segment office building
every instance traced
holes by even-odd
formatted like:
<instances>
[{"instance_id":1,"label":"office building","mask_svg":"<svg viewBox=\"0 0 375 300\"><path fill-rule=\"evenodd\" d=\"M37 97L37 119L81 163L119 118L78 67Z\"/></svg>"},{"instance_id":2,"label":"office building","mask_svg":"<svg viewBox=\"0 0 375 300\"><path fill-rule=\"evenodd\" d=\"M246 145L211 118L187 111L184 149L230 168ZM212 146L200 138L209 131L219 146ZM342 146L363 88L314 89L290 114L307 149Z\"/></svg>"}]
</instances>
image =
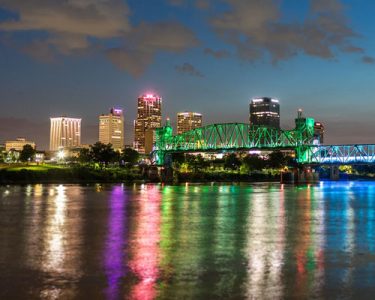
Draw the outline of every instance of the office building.
<instances>
[{"instance_id":1,"label":"office building","mask_svg":"<svg viewBox=\"0 0 375 300\"><path fill-rule=\"evenodd\" d=\"M106 144L111 144L115 150L121 151L124 147L124 120L123 111L120 109L112 108L109 114L105 115L104 114L99 116L99 142Z\"/></svg>"},{"instance_id":2,"label":"office building","mask_svg":"<svg viewBox=\"0 0 375 300\"><path fill-rule=\"evenodd\" d=\"M138 98L137 118L134 123L135 131L134 148L141 153L150 153L146 152L145 145L146 131L160 127L161 127L162 118L161 111L162 100L159 96L151 94L146 94L148 95L143 95Z\"/></svg>"},{"instance_id":3,"label":"office building","mask_svg":"<svg viewBox=\"0 0 375 300\"><path fill-rule=\"evenodd\" d=\"M315 122L314 125L314 141L316 141L315 143L319 144L323 144L324 142L324 125L320 122Z\"/></svg>"},{"instance_id":4,"label":"office building","mask_svg":"<svg viewBox=\"0 0 375 300\"><path fill-rule=\"evenodd\" d=\"M16 151L22 151L24 146L28 144L29 145L33 147L35 150L36 146L35 142L26 140L25 138L17 138L16 140L10 141L6 141L5 144L5 151L15 150Z\"/></svg>"},{"instance_id":5,"label":"office building","mask_svg":"<svg viewBox=\"0 0 375 300\"><path fill-rule=\"evenodd\" d=\"M181 134L181 133L198 128L202 126L202 114L194 112L181 112L177 114L177 134Z\"/></svg>"},{"instance_id":6,"label":"office building","mask_svg":"<svg viewBox=\"0 0 375 300\"><path fill-rule=\"evenodd\" d=\"M67 148L76 147L80 146L81 142L81 119L77 118L61 117L55 118L50 118L51 123L50 132L50 151L56 151L61 148Z\"/></svg>"},{"instance_id":7,"label":"office building","mask_svg":"<svg viewBox=\"0 0 375 300\"><path fill-rule=\"evenodd\" d=\"M266 97L261 98L256 98L251 100L250 105L250 125L259 126L264 126L276 128L280 129L280 106L278 100Z\"/></svg>"},{"instance_id":8,"label":"office building","mask_svg":"<svg viewBox=\"0 0 375 300\"><path fill-rule=\"evenodd\" d=\"M150 153L153 149L153 145L155 141L155 129L150 128L145 130L145 153Z\"/></svg>"}]
</instances>

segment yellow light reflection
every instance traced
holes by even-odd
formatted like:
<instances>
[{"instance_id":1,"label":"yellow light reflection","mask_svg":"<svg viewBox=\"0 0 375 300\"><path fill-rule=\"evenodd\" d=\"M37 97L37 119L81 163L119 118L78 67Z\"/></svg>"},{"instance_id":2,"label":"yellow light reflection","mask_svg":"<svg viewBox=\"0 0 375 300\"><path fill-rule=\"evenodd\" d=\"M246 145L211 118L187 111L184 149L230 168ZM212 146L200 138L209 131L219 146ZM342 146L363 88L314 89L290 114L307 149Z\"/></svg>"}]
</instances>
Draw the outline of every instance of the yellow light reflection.
<instances>
[{"instance_id":1,"label":"yellow light reflection","mask_svg":"<svg viewBox=\"0 0 375 300\"><path fill-rule=\"evenodd\" d=\"M48 221L49 225L47 230L46 243L46 258L45 262L44 267L46 271L54 271L61 272L63 268L64 256L65 256L63 246L63 239L65 219L66 201L65 189L66 189L63 185L59 185L56 189L57 196L54 200L54 206L53 213L49 217Z\"/></svg>"},{"instance_id":2,"label":"yellow light reflection","mask_svg":"<svg viewBox=\"0 0 375 300\"><path fill-rule=\"evenodd\" d=\"M252 205L248 220L248 236L247 247L248 269L248 278L247 289L249 298L260 299L266 297L272 299L279 299L283 297L282 272L282 267L284 258L285 238L285 224L284 193L282 189L280 192L273 192L265 191L253 193L250 200Z\"/></svg>"}]
</instances>

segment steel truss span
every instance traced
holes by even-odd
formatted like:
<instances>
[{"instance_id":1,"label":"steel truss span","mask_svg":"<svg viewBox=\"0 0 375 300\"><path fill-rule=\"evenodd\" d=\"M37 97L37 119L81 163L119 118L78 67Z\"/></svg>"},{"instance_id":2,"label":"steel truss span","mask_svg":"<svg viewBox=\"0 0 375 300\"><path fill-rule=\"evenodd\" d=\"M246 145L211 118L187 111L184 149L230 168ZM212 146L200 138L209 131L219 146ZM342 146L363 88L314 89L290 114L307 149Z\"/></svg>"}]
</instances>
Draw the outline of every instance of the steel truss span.
<instances>
[{"instance_id":1,"label":"steel truss span","mask_svg":"<svg viewBox=\"0 0 375 300\"><path fill-rule=\"evenodd\" d=\"M171 137L167 142L164 149L167 151L202 151L234 149L265 148L294 148L297 144L297 137L293 131L280 131L272 128L258 127L252 127L247 124L237 123L229 123L227 124L214 124L199 128Z\"/></svg>"},{"instance_id":2,"label":"steel truss span","mask_svg":"<svg viewBox=\"0 0 375 300\"><path fill-rule=\"evenodd\" d=\"M153 162L158 165L163 165L166 160L166 156L171 153L182 152L217 152L243 150L258 149L291 149L295 150L297 162L303 164L370 164L375 163L375 144L351 145L313 145L314 127L314 120L310 118L296 119L296 126L294 130L282 130L269 127L259 126L251 126L245 123L234 123L214 124L195 129L178 135L173 135L173 130L169 122L163 127L156 129L156 140L152 154Z\"/></svg>"},{"instance_id":3,"label":"steel truss span","mask_svg":"<svg viewBox=\"0 0 375 300\"><path fill-rule=\"evenodd\" d=\"M355 145L322 145L314 147L310 147L309 154L306 161L301 161L301 163L320 164L339 164L343 165L348 164L371 164L375 163L375 144L357 144Z\"/></svg>"},{"instance_id":4,"label":"steel truss span","mask_svg":"<svg viewBox=\"0 0 375 300\"><path fill-rule=\"evenodd\" d=\"M314 120L310 118L305 119L296 119L296 129L292 130L282 130L269 127L259 126L251 126L245 123L234 123L212 124L177 135L172 134L173 130L168 121L167 125L156 130L156 140L152 155L154 163L159 165L164 164L166 155L170 153L181 152L210 152L231 151L246 149L296 149L297 154L303 157L308 146L312 146L314 131Z\"/></svg>"}]
</instances>

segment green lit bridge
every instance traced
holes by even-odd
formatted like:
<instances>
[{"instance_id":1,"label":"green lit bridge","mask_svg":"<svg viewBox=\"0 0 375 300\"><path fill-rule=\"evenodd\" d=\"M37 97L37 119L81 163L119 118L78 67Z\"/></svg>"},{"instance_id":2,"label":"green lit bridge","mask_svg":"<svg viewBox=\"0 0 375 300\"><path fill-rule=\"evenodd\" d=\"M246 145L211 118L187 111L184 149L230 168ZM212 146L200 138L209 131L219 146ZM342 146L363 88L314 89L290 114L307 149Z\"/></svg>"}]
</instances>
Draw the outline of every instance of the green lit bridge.
<instances>
[{"instance_id":1,"label":"green lit bridge","mask_svg":"<svg viewBox=\"0 0 375 300\"><path fill-rule=\"evenodd\" d=\"M314 119L310 118L300 118L295 120L296 125L294 130L283 130L261 126L253 126L243 123L234 123L214 124L195 129L178 135L173 135L173 130L169 122L163 127L156 129L156 140L152 154L153 163L157 165L164 165L167 161L170 154L175 153L208 152L220 152L248 150L295 150L297 163L314 165L321 164L367 164L375 163L375 145L314 145Z\"/></svg>"},{"instance_id":2,"label":"green lit bridge","mask_svg":"<svg viewBox=\"0 0 375 300\"><path fill-rule=\"evenodd\" d=\"M296 119L296 128L293 130L282 130L269 127L259 126L253 126L243 123L234 123L214 124L195 129L178 135L173 135L173 130L169 122L163 127L156 129L156 140L152 155L154 163L158 165L163 165L168 154L180 152L214 152L233 151L257 149L289 149L296 150L296 154L300 162L306 161L310 153L309 148L313 146L314 130L314 119L310 118Z\"/></svg>"}]
</instances>

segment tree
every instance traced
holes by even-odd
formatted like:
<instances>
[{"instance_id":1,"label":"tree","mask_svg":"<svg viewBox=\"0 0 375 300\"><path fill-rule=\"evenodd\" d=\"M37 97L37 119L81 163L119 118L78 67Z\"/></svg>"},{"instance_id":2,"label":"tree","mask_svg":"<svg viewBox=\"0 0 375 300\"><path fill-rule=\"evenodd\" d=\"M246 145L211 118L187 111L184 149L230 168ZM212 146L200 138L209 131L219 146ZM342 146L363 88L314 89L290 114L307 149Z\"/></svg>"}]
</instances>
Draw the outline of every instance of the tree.
<instances>
[{"instance_id":1,"label":"tree","mask_svg":"<svg viewBox=\"0 0 375 300\"><path fill-rule=\"evenodd\" d=\"M280 168L286 165L286 160L284 154L280 151L273 151L273 152L269 154L268 162L268 166L271 168L276 168L274 169Z\"/></svg>"},{"instance_id":2,"label":"tree","mask_svg":"<svg viewBox=\"0 0 375 300\"><path fill-rule=\"evenodd\" d=\"M124 161L126 163L130 165L132 165L136 164L139 160L140 155L139 154L136 150L129 148L125 148L122 153L120 159Z\"/></svg>"},{"instance_id":3,"label":"tree","mask_svg":"<svg viewBox=\"0 0 375 300\"><path fill-rule=\"evenodd\" d=\"M251 154L253 155L248 155L243 159L243 163L246 165L249 170L257 170L259 171L265 168L265 163L264 159L263 159L257 155Z\"/></svg>"},{"instance_id":4,"label":"tree","mask_svg":"<svg viewBox=\"0 0 375 300\"><path fill-rule=\"evenodd\" d=\"M118 160L120 154L113 149L111 144L104 144L100 142L96 142L95 144L90 146L90 153L93 161L97 162L106 166L111 162Z\"/></svg>"},{"instance_id":5,"label":"tree","mask_svg":"<svg viewBox=\"0 0 375 300\"><path fill-rule=\"evenodd\" d=\"M20 158L19 156L20 161L25 162L32 161L34 159L36 152L36 151L31 145L27 144L25 146L24 144L22 151L20 153Z\"/></svg>"},{"instance_id":6,"label":"tree","mask_svg":"<svg viewBox=\"0 0 375 300\"><path fill-rule=\"evenodd\" d=\"M92 156L90 149L86 148L82 148L81 150L80 148L78 159L80 163L90 163L92 160L93 159Z\"/></svg>"},{"instance_id":7,"label":"tree","mask_svg":"<svg viewBox=\"0 0 375 300\"><path fill-rule=\"evenodd\" d=\"M235 153L231 153L227 155L226 155L224 159L224 168L227 169L236 170L240 167L241 163L240 159L239 159Z\"/></svg>"},{"instance_id":8,"label":"tree","mask_svg":"<svg viewBox=\"0 0 375 300\"><path fill-rule=\"evenodd\" d=\"M185 161L185 154L183 153L179 153L180 152L176 153L172 153L172 161L178 165L180 165L184 163Z\"/></svg>"},{"instance_id":9,"label":"tree","mask_svg":"<svg viewBox=\"0 0 375 300\"><path fill-rule=\"evenodd\" d=\"M206 164L206 163L202 155L198 154L199 155L186 155L186 161L190 169L193 169L195 173L196 172L200 169L204 168Z\"/></svg>"}]
</instances>

